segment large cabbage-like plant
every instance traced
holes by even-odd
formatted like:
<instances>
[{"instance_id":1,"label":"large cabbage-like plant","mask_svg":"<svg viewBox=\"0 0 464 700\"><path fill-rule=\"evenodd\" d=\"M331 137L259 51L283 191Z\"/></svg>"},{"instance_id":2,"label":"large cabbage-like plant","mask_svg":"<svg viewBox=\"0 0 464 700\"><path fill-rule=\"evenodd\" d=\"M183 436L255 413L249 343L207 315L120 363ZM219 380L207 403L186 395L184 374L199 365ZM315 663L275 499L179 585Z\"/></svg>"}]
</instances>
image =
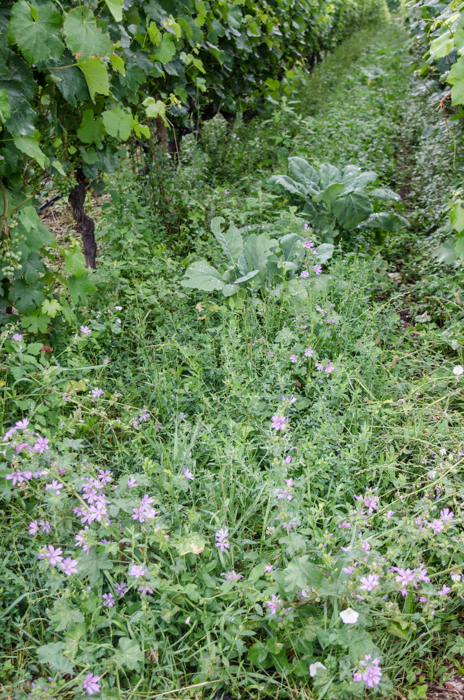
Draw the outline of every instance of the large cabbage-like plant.
<instances>
[{"instance_id":1,"label":"large cabbage-like plant","mask_svg":"<svg viewBox=\"0 0 464 700\"><path fill-rule=\"evenodd\" d=\"M222 232L221 225L224 221L224 217L215 217L211 223L212 231L230 264L226 271L221 273L204 260L198 261L189 266L181 283L184 287L208 291L219 290L227 297L234 295L242 288L249 287L253 292L294 278L306 253L303 243L305 239L296 233L290 233L278 239L273 238L266 232L259 234L252 233L244 239L246 229L237 229L232 223L226 232ZM333 245L325 243L314 249L314 262L319 264L327 261L332 255Z\"/></svg>"},{"instance_id":2,"label":"large cabbage-like plant","mask_svg":"<svg viewBox=\"0 0 464 700\"><path fill-rule=\"evenodd\" d=\"M388 188L369 188L379 177L374 171L362 172L358 166L352 165L345 166L342 171L330 164L321 164L317 170L301 157L293 157L288 159L288 168L291 175L274 175L269 180L269 185L283 187L290 195L303 205L302 209L308 222L324 235L324 240L333 240L342 230L349 231L361 226L369 228L380 229L391 232L407 225L407 221L395 212L378 212L377 200L401 201L401 197Z\"/></svg>"}]
</instances>

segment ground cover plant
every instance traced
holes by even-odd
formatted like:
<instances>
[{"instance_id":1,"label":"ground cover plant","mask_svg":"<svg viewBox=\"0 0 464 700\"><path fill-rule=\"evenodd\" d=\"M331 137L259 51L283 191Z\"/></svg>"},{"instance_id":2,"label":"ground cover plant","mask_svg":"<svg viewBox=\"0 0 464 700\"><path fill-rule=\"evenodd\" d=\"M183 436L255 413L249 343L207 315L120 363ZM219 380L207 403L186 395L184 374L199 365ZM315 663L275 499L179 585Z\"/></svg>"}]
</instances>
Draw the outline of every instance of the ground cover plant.
<instances>
[{"instance_id":1,"label":"ground cover plant","mask_svg":"<svg viewBox=\"0 0 464 700\"><path fill-rule=\"evenodd\" d=\"M248 123L240 118L231 128L220 116L204 125L201 141L187 136L179 168L163 156L146 170L129 162L112 185L97 232L101 252L87 300L58 298L46 334L29 334L14 317L2 330L1 588L2 693L11 698L192 696L289 697L298 693L310 698L426 697L427 687L462 671L463 499L461 268L437 262L432 253L446 235L446 203L454 187L447 133L424 137L441 122L421 94L413 95L406 33L395 25L367 28L343 44L311 74L296 69L289 91L269 97L266 113ZM348 227L328 244L325 229L271 183L292 176L292 158L302 159L317 173L329 162L339 172L375 172L371 187L391 193L383 203L400 227ZM164 182L177 217L178 235L168 235L164 210L152 208Z\"/></svg>"}]
</instances>

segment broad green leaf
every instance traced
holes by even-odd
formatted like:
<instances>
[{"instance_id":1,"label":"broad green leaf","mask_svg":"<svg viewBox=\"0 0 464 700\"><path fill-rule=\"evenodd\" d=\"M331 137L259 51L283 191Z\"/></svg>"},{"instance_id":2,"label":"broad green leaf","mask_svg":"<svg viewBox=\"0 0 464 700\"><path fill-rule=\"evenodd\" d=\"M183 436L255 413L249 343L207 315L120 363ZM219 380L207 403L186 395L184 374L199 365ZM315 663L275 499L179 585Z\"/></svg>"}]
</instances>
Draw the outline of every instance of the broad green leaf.
<instances>
[{"instance_id":1,"label":"broad green leaf","mask_svg":"<svg viewBox=\"0 0 464 700\"><path fill-rule=\"evenodd\" d=\"M146 113L148 118L155 118L159 116L163 119L164 122L167 126L167 122L165 116L166 110L166 106L164 102L155 99L151 97L146 97L142 104L146 107Z\"/></svg>"},{"instance_id":2,"label":"broad green leaf","mask_svg":"<svg viewBox=\"0 0 464 700\"><path fill-rule=\"evenodd\" d=\"M60 161L56 160L53 160L51 164L52 168L53 166L64 178L66 175L62 165Z\"/></svg>"},{"instance_id":3,"label":"broad green leaf","mask_svg":"<svg viewBox=\"0 0 464 700\"><path fill-rule=\"evenodd\" d=\"M78 61L78 66L84 75L92 101L95 102L95 94L109 95L109 79L106 64L97 58L92 58L86 62Z\"/></svg>"},{"instance_id":4,"label":"broad green leaf","mask_svg":"<svg viewBox=\"0 0 464 700\"><path fill-rule=\"evenodd\" d=\"M31 284L35 282L40 278L41 274L46 272L46 269L37 251L33 250L30 254L27 259L23 261L20 273L25 279L27 283Z\"/></svg>"},{"instance_id":5,"label":"broad green leaf","mask_svg":"<svg viewBox=\"0 0 464 700\"><path fill-rule=\"evenodd\" d=\"M34 124L37 115L30 103L38 88L38 84L34 81L32 71L26 62L18 55L13 54L8 61L8 69L6 69L6 63L3 72L0 68L0 89L6 90L9 98L10 112L10 116L6 121L6 126L12 135L25 136L33 136L35 131ZM0 66L2 62L0 58Z\"/></svg>"},{"instance_id":6,"label":"broad green leaf","mask_svg":"<svg viewBox=\"0 0 464 700\"><path fill-rule=\"evenodd\" d=\"M42 303L45 298L42 286L38 280L32 284L28 286L24 279L20 279L16 281L14 289L14 304L20 314L29 314L37 309ZM13 303L13 296L11 299Z\"/></svg>"},{"instance_id":7,"label":"broad green leaf","mask_svg":"<svg viewBox=\"0 0 464 700\"><path fill-rule=\"evenodd\" d=\"M291 193L296 194L305 198L308 196L312 196L318 194L319 190L310 185L298 182L285 175L275 175L270 178L268 182L270 186L281 186Z\"/></svg>"},{"instance_id":8,"label":"broad green leaf","mask_svg":"<svg viewBox=\"0 0 464 700\"><path fill-rule=\"evenodd\" d=\"M81 70L75 65L70 65L75 61L69 51L66 51L60 63L59 70L54 72L57 87L65 99L71 106L76 107L78 102L82 103L88 101L89 97L89 93L86 80Z\"/></svg>"},{"instance_id":9,"label":"broad green leaf","mask_svg":"<svg viewBox=\"0 0 464 700\"><path fill-rule=\"evenodd\" d=\"M464 57L461 57L457 62L453 64L449 73L446 79L449 84L453 85L452 92L452 104L464 104Z\"/></svg>"},{"instance_id":10,"label":"broad green leaf","mask_svg":"<svg viewBox=\"0 0 464 700\"><path fill-rule=\"evenodd\" d=\"M113 45L109 36L103 34L101 29L97 26L95 18L91 10L84 6L80 6L68 12L64 24L64 31L66 38L67 46L78 59L84 63L89 62L91 58L97 56L101 57L113 54ZM99 94L108 94L108 92L103 92Z\"/></svg>"},{"instance_id":11,"label":"broad green leaf","mask_svg":"<svg viewBox=\"0 0 464 700\"><path fill-rule=\"evenodd\" d=\"M25 328L31 333L46 333L48 325L51 319L47 314L43 314L40 310L36 310L36 311L23 317L21 320L21 325Z\"/></svg>"},{"instance_id":12,"label":"broad green leaf","mask_svg":"<svg viewBox=\"0 0 464 700\"><path fill-rule=\"evenodd\" d=\"M32 343L27 346L27 353L31 355L36 356L39 354L43 347L43 343L39 342L35 342L37 343Z\"/></svg>"},{"instance_id":13,"label":"broad green leaf","mask_svg":"<svg viewBox=\"0 0 464 700\"><path fill-rule=\"evenodd\" d=\"M441 35L432 41L430 45L430 53L433 54L436 59L442 58L448 55L454 45L454 39L450 33L448 29Z\"/></svg>"},{"instance_id":14,"label":"broad green leaf","mask_svg":"<svg viewBox=\"0 0 464 700\"><path fill-rule=\"evenodd\" d=\"M66 258L65 270L66 274L74 274L78 278L82 276L86 269L85 260L84 256L82 252L77 245L71 250L63 251Z\"/></svg>"},{"instance_id":15,"label":"broad green leaf","mask_svg":"<svg viewBox=\"0 0 464 700\"><path fill-rule=\"evenodd\" d=\"M174 42L174 38L170 33L165 33L163 37L161 42L154 53L155 59L159 61L164 64L170 62L173 58L176 52L176 48Z\"/></svg>"},{"instance_id":16,"label":"broad green leaf","mask_svg":"<svg viewBox=\"0 0 464 700\"><path fill-rule=\"evenodd\" d=\"M319 175L316 170L301 157L290 157L288 160L288 167L294 179L302 184L308 181L314 185L317 186L319 182Z\"/></svg>"},{"instance_id":17,"label":"broad green leaf","mask_svg":"<svg viewBox=\"0 0 464 700\"><path fill-rule=\"evenodd\" d=\"M346 230L351 230L367 219L372 212L372 206L367 195L356 191L340 197L332 203L332 210L339 224Z\"/></svg>"},{"instance_id":18,"label":"broad green leaf","mask_svg":"<svg viewBox=\"0 0 464 700\"><path fill-rule=\"evenodd\" d=\"M319 169L320 171L320 181L319 185L321 189L324 189L334 182L341 182L341 174L339 170L334 166L330 164L322 164Z\"/></svg>"},{"instance_id":19,"label":"broad green leaf","mask_svg":"<svg viewBox=\"0 0 464 700\"><path fill-rule=\"evenodd\" d=\"M37 648L37 655L40 663L49 665L53 670L63 674L71 674L73 671L73 663L62 654L65 648L65 643L61 642L57 642L44 645Z\"/></svg>"},{"instance_id":20,"label":"broad green leaf","mask_svg":"<svg viewBox=\"0 0 464 700\"><path fill-rule=\"evenodd\" d=\"M242 236L239 230L232 223L229 228L225 234L225 239L231 255L233 262L237 263L239 257L242 253L244 248Z\"/></svg>"},{"instance_id":21,"label":"broad green leaf","mask_svg":"<svg viewBox=\"0 0 464 700\"><path fill-rule=\"evenodd\" d=\"M393 191L387 188L377 188L369 191L369 196L370 196L376 199L390 200L397 201L401 201L401 197Z\"/></svg>"},{"instance_id":22,"label":"broad green leaf","mask_svg":"<svg viewBox=\"0 0 464 700\"><path fill-rule=\"evenodd\" d=\"M80 303L87 304L88 302L88 295L95 290L95 284L87 269L83 274L78 277L74 275L68 279L68 287L71 299L76 306Z\"/></svg>"},{"instance_id":23,"label":"broad green leaf","mask_svg":"<svg viewBox=\"0 0 464 700\"><path fill-rule=\"evenodd\" d=\"M161 31L157 26L155 22L151 22L148 28L148 32L151 42L154 43L158 47L161 42L162 37L162 33Z\"/></svg>"},{"instance_id":24,"label":"broad green leaf","mask_svg":"<svg viewBox=\"0 0 464 700\"><path fill-rule=\"evenodd\" d=\"M103 121L101 118L94 120L94 113L92 109L87 109L83 114L81 123L77 131L78 138L84 143L90 144L94 142L100 144L104 138L105 132Z\"/></svg>"},{"instance_id":25,"label":"broad green leaf","mask_svg":"<svg viewBox=\"0 0 464 700\"><path fill-rule=\"evenodd\" d=\"M0 89L0 122L5 123L7 119L11 116L11 112L8 92L4 89Z\"/></svg>"},{"instance_id":26,"label":"broad green leaf","mask_svg":"<svg viewBox=\"0 0 464 700\"><path fill-rule=\"evenodd\" d=\"M8 40L12 43L16 43L21 52L29 63L38 63L50 59L59 60L64 52L64 45L61 38L62 17L52 2L46 2L37 5L20 0L12 6L11 18L8 27Z\"/></svg>"},{"instance_id":27,"label":"broad green leaf","mask_svg":"<svg viewBox=\"0 0 464 700\"><path fill-rule=\"evenodd\" d=\"M95 547L91 547L88 553L79 558L79 574L81 578L88 576L90 585L94 586L100 583L103 578L103 570L112 570L113 564L106 552L97 554Z\"/></svg>"},{"instance_id":28,"label":"broad green leaf","mask_svg":"<svg viewBox=\"0 0 464 700\"><path fill-rule=\"evenodd\" d=\"M457 202L451 210L450 213L450 220L453 227L460 235L464 230L464 209L461 204L462 203Z\"/></svg>"},{"instance_id":29,"label":"broad green leaf","mask_svg":"<svg viewBox=\"0 0 464 700\"><path fill-rule=\"evenodd\" d=\"M109 135L119 139L125 141L129 138L132 130L133 118L131 114L121 108L116 108L103 112L102 117L106 130Z\"/></svg>"},{"instance_id":30,"label":"broad green leaf","mask_svg":"<svg viewBox=\"0 0 464 700\"><path fill-rule=\"evenodd\" d=\"M234 285L237 285L245 282L253 278L258 274L259 274L259 270L254 270L250 272L249 272L245 275L235 280Z\"/></svg>"},{"instance_id":31,"label":"broad green leaf","mask_svg":"<svg viewBox=\"0 0 464 700\"><path fill-rule=\"evenodd\" d=\"M135 670L139 668L139 664L143 662L144 656L137 642L126 637L121 637L119 640L119 646L115 653L110 659L118 666L124 666L131 670Z\"/></svg>"},{"instance_id":32,"label":"broad green leaf","mask_svg":"<svg viewBox=\"0 0 464 700\"><path fill-rule=\"evenodd\" d=\"M242 21L242 14L241 10L239 6L235 4L230 4L227 15L227 21L230 27L236 30L240 30ZM203 14L206 15L206 12Z\"/></svg>"},{"instance_id":33,"label":"broad green leaf","mask_svg":"<svg viewBox=\"0 0 464 700\"><path fill-rule=\"evenodd\" d=\"M325 243L318 246L315 250L316 250L317 258L318 262L324 263L332 257L334 249L334 245L332 244Z\"/></svg>"},{"instance_id":34,"label":"broad green leaf","mask_svg":"<svg viewBox=\"0 0 464 700\"><path fill-rule=\"evenodd\" d=\"M116 70L124 76L126 75L125 64L125 63L122 57L115 53L113 53L110 58L111 63L114 70Z\"/></svg>"},{"instance_id":35,"label":"broad green leaf","mask_svg":"<svg viewBox=\"0 0 464 700\"><path fill-rule=\"evenodd\" d=\"M456 249L455 251L456 241L456 237L452 237L438 248L432 255L439 263L443 263L450 264L455 262L457 258Z\"/></svg>"},{"instance_id":36,"label":"broad green leaf","mask_svg":"<svg viewBox=\"0 0 464 700\"><path fill-rule=\"evenodd\" d=\"M105 0L106 4L117 23L122 21L122 12L124 0Z\"/></svg>"},{"instance_id":37,"label":"broad green leaf","mask_svg":"<svg viewBox=\"0 0 464 700\"><path fill-rule=\"evenodd\" d=\"M271 254L271 248L277 243L266 234L261 234L257 237L256 234L251 234L246 241L244 247L244 254L247 266L247 273L252 271L257 272L265 264L267 259Z\"/></svg>"},{"instance_id":38,"label":"broad green leaf","mask_svg":"<svg viewBox=\"0 0 464 700\"><path fill-rule=\"evenodd\" d=\"M280 247L282 252L283 260L287 262L303 257L305 252L302 246L304 239L296 233L292 233L284 236L280 239Z\"/></svg>"},{"instance_id":39,"label":"broad green leaf","mask_svg":"<svg viewBox=\"0 0 464 700\"><path fill-rule=\"evenodd\" d=\"M181 282L182 286L189 288L193 288L200 289L204 291L210 291L222 289L225 283L219 272L205 261L197 261L190 266L185 273L185 277Z\"/></svg>"},{"instance_id":40,"label":"broad green leaf","mask_svg":"<svg viewBox=\"0 0 464 700\"><path fill-rule=\"evenodd\" d=\"M340 183L333 183L313 197L313 201L317 203L317 202L324 201L329 208L334 199L345 191L345 185Z\"/></svg>"},{"instance_id":41,"label":"broad green leaf","mask_svg":"<svg viewBox=\"0 0 464 700\"><path fill-rule=\"evenodd\" d=\"M151 135L150 131L150 128L146 125L139 124L137 116L135 116L133 122L133 129L135 134L139 139L142 134L148 139L149 139Z\"/></svg>"},{"instance_id":42,"label":"broad green leaf","mask_svg":"<svg viewBox=\"0 0 464 700\"><path fill-rule=\"evenodd\" d=\"M21 232L26 234L26 242L29 247L36 250L40 250L44 245L51 246L56 246L55 238L48 227L42 224L36 211L32 206L28 205L23 208L19 217L19 223L23 230Z\"/></svg>"},{"instance_id":43,"label":"broad green leaf","mask_svg":"<svg viewBox=\"0 0 464 700\"><path fill-rule=\"evenodd\" d=\"M408 225L408 221L395 212L382 212L371 214L367 221L362 224L363 227L383 229L390 232L394 232Z\"/></svg>"},{"instance_id":44,"label":"broad green leaf","mask_svg":"<svg viewBox=\"0 0 464 700\"><path fill-rule=\"evenodd\" d=\"M55 318L56 314L62 309L61 304L55 299L47 299L42 302L41 310L43 314L48 314L51 318Z\"/></svg>"},{"instance_id":45,"label":"broad green leaf","mask_svg":"<svg viewBox=\"0 0 464 700\"><path fill-rule=\"evenodd\" d=\"M308 587L315 590L320 586L324 578L322 571L315 565L308 561L308 555L302 557L292 559L286 568L283 572L284 585L287 592L294 592Z\"/></svg>"},{"instance_id":46,"label":"broad green leaf","mask_svg":"<svg viewBox=\"0 0 464 700\"><path fill-rule=\"evenodd\" d=\"M77 608L73 608L69 601L63 598L59 598L54 601L52 611L48 614L54 626L54 630L58 632L66 630L68 627L73 626L79 623L84 622L85 618L81 611Z\"/></svg>"},{"instance_id":47,"label":"broad green leaf","mask_svg":"<svg viewBox=\"0 0 464 700\"><path fill-rule=\"evenodd\" d=\"M33 158L39 164L41 168L45 168L49 161L47 157L40 147L39 142L39 133L37 130L33 136L14 136L13 140L16 147L21 151L31 158Z\"/></svg>"},{"instance_id":48,"label":"broad green leaf","mask_svg":"<svg viewBox=\"0 0 464 700\"><path fill-rule=\"evenodd\" d=\"M265 646L262 642L255 642L248 650L248 659L251 663L256 664L260 664L264 662L268 655L268 652Z\"/></svg>"},{"instance_id":49,"label":"broad green leaf","mask_svg":"<svg viewBox=\"0 0 464 700\"><path fill-rule=\"evenodd\" d=\"M221 290L224 296L229 297L233 295L238 292L240 288L238 285L234 284L226 284Z\"/></svg>"}]
</instances>

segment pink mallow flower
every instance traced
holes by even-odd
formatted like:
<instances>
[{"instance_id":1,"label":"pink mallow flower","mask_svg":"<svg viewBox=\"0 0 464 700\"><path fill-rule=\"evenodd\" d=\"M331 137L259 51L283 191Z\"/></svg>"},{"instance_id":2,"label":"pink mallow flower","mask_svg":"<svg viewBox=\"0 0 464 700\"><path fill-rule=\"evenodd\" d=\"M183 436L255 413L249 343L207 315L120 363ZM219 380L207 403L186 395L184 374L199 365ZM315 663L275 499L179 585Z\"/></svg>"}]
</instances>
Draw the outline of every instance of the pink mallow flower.
<instances>
[{"instance_id":1,"label":"pink mallow flower","mask_svg":"<svg viewBox=\"0 0 464 700\"><path fill-rule=\"evenodd\" d=\"M363 585L359 586L361 590L365 590L369 592L373 590L377 586L379 586L379 576L371 574L361 578L360 581Z\"/></svg>"},{"instance_id":2,"label":"pink mallow flower","mask_svg":"<svg viewBox=\"0 0 464 700\"><path fill-rule=\"evenodd\" d=\"M65 575L69 576L78 572L77 564L78 564L77 560L73 560L71 557L67 557L59 564Z\"/></svg>"},{"instance_id":3,"label":"pink mallow flower","mask_svg":"<svg viewBox=\"0 0 464 700\"><path fill-rule=\"evenodd\" d=\"M99 676L95 676L90 672L86 677L83 683L83 689L88 693L86 694L91 695L100 691L100 686L98 682L101 677Z\"/></svg>"}]
</instances>

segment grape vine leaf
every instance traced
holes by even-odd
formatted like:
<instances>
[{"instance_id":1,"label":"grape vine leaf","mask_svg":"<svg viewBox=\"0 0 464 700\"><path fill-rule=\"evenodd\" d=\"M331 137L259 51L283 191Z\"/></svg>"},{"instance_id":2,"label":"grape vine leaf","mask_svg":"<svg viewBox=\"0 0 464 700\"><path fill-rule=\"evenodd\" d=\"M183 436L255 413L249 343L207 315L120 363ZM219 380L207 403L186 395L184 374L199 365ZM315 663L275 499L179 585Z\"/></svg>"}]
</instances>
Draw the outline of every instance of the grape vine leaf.
<instances>
[{"instance_id":1,"label":"grape vine leaf","mask_svg":"<svg viewBox=\"0 0 464 700\"><path fill-rule=\"evenodd\" d=\"M25 280L19 279L11 289L10 294L11 299L20 314L28 314L36 310L41 304L45 298L42 287L39 281L36 282L28 286ZM13 290L14 292L14 300L13 297Z\"/></svg>"},{"instance_id":2,"label":"grape vine leaf","mask_svg":"<svg viewBox=\"0 0 464 700\"><path fill-rule=\"evenodd\" d=\"M108 7L115 20L118 22L122 21L123 0L105 0Z\"/></svg>"},{"instance_id":3,"label":"grape vine leaf","mask_svg":"<svg viewBox=\"0 0 464 700\"><path fill-rule=\"evenodd\" d=\"M95 285L89 274L87 269L79 278L74 275L68 279L68 287L71 298L76 307L80 301L84 304L88 304L88 294L95 290Z\"/></svg>"},{"instance_id":4,"label":"grape vine leaf","mask_svg":"<svg viewBox=\"0 0 464 700\"><path fill-rule=\"evenodd\" d=\"M107 133L114 138L118 138L123 141L126 141L130 136L133 124L133 119L132 115L121 108L115 108L104 112L103 111L102 117Z\"/></svg>"},{"instance_id":5,"label":"grape vine leaf","mask_svg":"<svg viewBox=\"0 0 464 700\"><path fill-rule=\"evenodd\" d=\"M103 139L105 134L105 130L102 118L94 119L94 113L92 109L89 109L84 112L80 126L77 132L77 136L83 143L87 143L89 144L95 142L100 144Z\"/></svg>"},{"instance_id":6,"label":"grape vine leaf","mask_svg":"<svg viewBox=\"0 0 464 700\"><path fill-rule=\"evenodd\" d=\"M41 149L39 145L39 133L37 130L33 136L14 136L14 143L17 148L31 158L37 161L41 168L43 168L47 165L49 161L46 155Z\"/></svg>"},{"instance_id":7,"label":"grape vine leaf","mask_svg":"<svg viewBox=\"0 0 464 700\"><path fill-rule=\"evenodd\" d=\"M36 92L38 87L32 76L32 72L26 62L18 55L14 55L8 59L8 68L0 56L0 89L6 90L9 96L10 112L10 116L6 121L6 127L12 135L30 136L34 136L34 123L37 115L29 102L33 97Z\"/></svg>"},{"instance_id":8,"label":"grape vine leaf","mask_svg":"<svg viewBox=\"0 0 464 700\"><path fill-rule=\"evenodd\" d=\"M449 73L446 79L449 84L453 85L452 92L452 104L464 104L464 57L461 57L457 62L453 64Z\"/></svg>"},{"instance_id":9,"label":"grape vine leaf","mask_svg":"<svg viewBox=\"0 0 464 700\"><path fill-rule=\"evenodd\" d=\"M42 4L29 3L24 0L18 0L13 6L7 34L8 41L17 45L29 63L37 63L49 59L60 60L65 48L60 35L62 17L51 2L46 2Z\"/></svg>"},{"instance_id":10,"label":"grape vine leaf","mask_svg":"<svg viewBox=\"0 0 464 700\"><path fill-rule=\"evenodd\" d=\"M126 637L121 637L119 641L119 646L111 660L118 666L124 666L131 670L135 670L139 667L139 663L143 661L143 654L137 642Z\"/></svg>"},{"instance_id":11,"label":"grape vine leaf","mask_svg":"<svg viewBox=\"0 0 464 700\"><path fill-rule=\"evenodd\" d=\"M65 673L69 674L73 672L73 663L61 653L65 648L65 642L58 642L47 644L37 648L37 653L40 664L47 664L55 671L57 671L63 674Z\"/></svg>"},{"instance_id":12,"label":"grape vine leaf","mask_svg":"<svg viewBox=\"0 0 464 700\"><path fill-rule=\"evenodd\" d=\"M74 60L69 51L66 51L60 62L60 70L56 72L55 79L59 78L56 85L66 101L72 106L76 107L78 102L82 103L88 101L89 94L85 77L82 71L76 66L70 65Z\"/></svg>"},{"instance_id":13,"label":"grape vine leaf","mask_svg":"<svg viewBox=\"0 0 464 700\"><path fill-rule=\"evenodd\" d=\"M110 59L113 69L125 76L126 73L124 59L123 61L122 57L115 53L113 53L110 58Z\"/></svg>"},{"instance_id":14,"label":"grape vine leaf","mask_svg":"<svg viewBox=\"0 0 464 700\"><path fill-rule=\"evenodd\" d=\"M156 60L158 60L164 64L170 62L173 58L176 52L176 49L174 43L174 37L169 33L164 34L161 42L158 47L154 55Z\"/></svg>"},{"instance_id":15,"label":"grape vine leaf","mask_svg":"<svg viewBox=\"0 0 464 700\"><path fill-rule=\"evenodd\" d=\"M95 18L91 10L86 7L82 6L70 11L67 15L64 24L64 32L66 37L67 45L71 52L84 62L88 62L93 57L111 55L113 51L113 45L109 36L102 33L101 29L97 26Z\"/></svg>"},{"instance_id":16,"label":"grape vine leaf","mask_svg":"<svg viewBox=\"0 0 464 700\"><path fill-rule=\"evenodd\" d=\"M95 102L95 94L109 95L109 81L107 68L105 64L97 58L92 58L85 62L78 61L78 66L84 75L92 101Z\"/></svg>"},{"instance_id":17,"label":"grape vine leaf","mask_svg":"<svg viewBox=\"0 0 464 700\"><path fill-rule=\"evenodd\" d=\"M28 258L22 262L22 266L20 272L21 276L25 277L26 282L33 283L37 281L40 277L40 273L45 273L46 269L39 255L36 251L32 251Z\"/></svg>"},{"instance_id":18,"label":"grape vine leaf","mask_svg":"<svg viewBox=\"0 0 464 700\"><path fill-rule=\"evenodd\" d=\"M5 123L7 119L11 116L11 112L8 92L4 89L0 89L0 122Z\"/></svg>"}]
</instances>

